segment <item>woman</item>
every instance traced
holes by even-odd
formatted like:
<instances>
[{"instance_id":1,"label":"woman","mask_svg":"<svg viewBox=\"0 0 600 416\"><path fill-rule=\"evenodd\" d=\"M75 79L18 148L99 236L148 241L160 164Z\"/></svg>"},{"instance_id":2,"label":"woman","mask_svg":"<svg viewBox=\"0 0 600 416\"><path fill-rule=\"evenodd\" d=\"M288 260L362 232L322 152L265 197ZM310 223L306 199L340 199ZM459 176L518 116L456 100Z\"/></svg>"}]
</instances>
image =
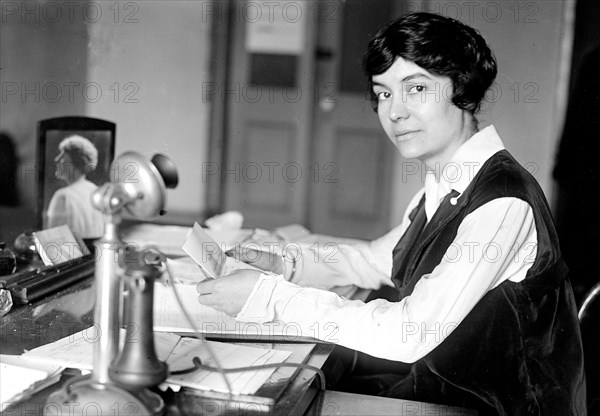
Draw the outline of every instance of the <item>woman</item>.
<instances>
[{"instance_id":1,"label":"woman","mask_svg":"<svg viewBox=\"0 0 600 416\"><path fill-rule=\"evenodd\" d=\"M405 14L382 29L370 42L364 61L374 105L384 131L404 158L417 158L427 169L424 189L413 198L400 226L366 246L339 246L338 264L322 262L304 254L293 272L286 271L287 278L305 286L352 284L372 288L394 284L401 300L395 302L379 299L366 303L344 299L324 290L302 287L277 276L245 271L198 285L199 301L236 316L239 321L265 321L276 319L298 325L308 334L333 338L341 345L376 357L411 364L409 374L380 378L376 394L479 409L480 414L585 414L581 343L573 296L548 207L537 181L507 153L493 125L480 129L475 114L497 71L496 62L484 39L475 30L455 20L427 13ZM332 323L337 331L325 331Z\"/></svg>"},{"instance_id":2,"label":"woman","mask_svg":"<svg viewBox=\"0 0 600 416\"><path fill-rule=\"evenodd\" d=\"M82 238L97 238L102 235L104 223L102 214L92 206L91 197L97 186L86 179L86 175L95 170L98 159L98 153L96 147L87 138L77 135L72 135L61 141L59 145L59 154L55 157L56 167L55 175L57 179L65 182L68 186L55 190L48 207L47 229L66 224L77 235Z\"/></svg>"}]
</instances>

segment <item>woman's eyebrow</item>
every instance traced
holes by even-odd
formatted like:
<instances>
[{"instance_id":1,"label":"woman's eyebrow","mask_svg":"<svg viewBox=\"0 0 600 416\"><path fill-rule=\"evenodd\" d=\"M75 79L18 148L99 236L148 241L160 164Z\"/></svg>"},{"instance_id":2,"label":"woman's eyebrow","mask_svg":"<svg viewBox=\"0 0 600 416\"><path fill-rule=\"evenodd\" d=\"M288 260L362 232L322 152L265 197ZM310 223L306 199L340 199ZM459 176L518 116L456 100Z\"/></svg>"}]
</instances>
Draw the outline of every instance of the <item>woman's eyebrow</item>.
<instances>
[{"instance_id":1,"label":"woman's eyebrow","mask_svg":"<svg viewBox=\"0 0 600 416\"><path fill-rule=\"evenodd\" d=\"M416 73L405 76L407 77L402 78L401 82L405 82L410 81L414 79L421 78L425 78L431 80L432 78L426 74L424 73L422 73L418 72L420 73Z\"/></svg>"},{"instance_id":2,"label":"woman's eyebrow","mask_svg":"<svg viewBox=\"0 0 600 416\"><path fill-rule=\"evenodd\" d=\"M417 72L418 73L414 73L407 75L400 80L400 82L407 82L416 79L421 78L425 78L429 80L433 80L432 79L429 75L425 73ZM383 83L373 80L372 81L372 86L374 87L379 86L384 87L387 86Z\"/></svg>"}]
</instances>

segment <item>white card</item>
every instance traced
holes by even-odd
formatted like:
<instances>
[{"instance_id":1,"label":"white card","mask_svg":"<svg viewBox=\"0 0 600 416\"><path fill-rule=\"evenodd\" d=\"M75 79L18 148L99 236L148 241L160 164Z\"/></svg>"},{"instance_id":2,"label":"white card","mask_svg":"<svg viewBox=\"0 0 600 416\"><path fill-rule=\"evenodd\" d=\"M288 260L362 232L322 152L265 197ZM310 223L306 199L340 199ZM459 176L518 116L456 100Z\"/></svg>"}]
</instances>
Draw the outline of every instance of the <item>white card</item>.
<instances>
[{"instance_id":1,"label":"white card","mask_svg":"<svg viewBox=\"0 0 600 416\"><path fill-rule=\"evenodd\" d=\"M196 262L209 277L214 278L221 276L227 257L223 250L215 240L197 223L195 223L191 233L186 240L183 246L183 250Z\"/></svg>"},{"instance_id":2,"label":"white card","mask_svg":"<svg viewBox=\"0 0 600 416\"><path fill-rule=\"evenodd\" d=\"M63 263L83 256L90 253L86 246L79 242L72 232L68 225L62 225L53 228L37 231L33 233L36 248L45 265L54 265Z\"/></svg>"}]
</instances>

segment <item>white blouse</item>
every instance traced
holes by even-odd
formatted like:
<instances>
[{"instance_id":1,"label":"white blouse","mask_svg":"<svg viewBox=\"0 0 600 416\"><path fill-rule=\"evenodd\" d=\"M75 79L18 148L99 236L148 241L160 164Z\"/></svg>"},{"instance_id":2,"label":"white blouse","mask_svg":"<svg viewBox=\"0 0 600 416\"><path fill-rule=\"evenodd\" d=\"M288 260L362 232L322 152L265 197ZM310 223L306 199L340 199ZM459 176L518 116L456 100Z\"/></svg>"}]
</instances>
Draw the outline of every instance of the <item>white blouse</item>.
<instances>
[{"instance_id":1,"label":"white blouse","mask_svg":"<svg viewBox=\"0 0 600 416\"><path fill-rule=\"evenodd\" d=\"M425 188L416 194L407 208L401 225L375 241L353 244L311 245L295 245L301 247L293 282L286 281L282 275L262 275L236 319L243 322L265 322L276 320L294 324L304 335L335 343L378 357L410 363L422 358L447 338L486 293L506 280L522 281L536 259L537 237L532 208L521 199L505 197L488 202L465 217L443 259L430 274L421 277L411 295L396 303L378 299L367 303L343 298L325 289L335 286L352 284L365 288L374 289L391 284L392 251L410 223L408 216L425 192L427 218L431 219L445 195L454 190L461 195L485 162L504 147L494 127L489 126L476 134L463 144L440 172L438 182L433 173L426 174Z\"/></svg>"}]
</instances>

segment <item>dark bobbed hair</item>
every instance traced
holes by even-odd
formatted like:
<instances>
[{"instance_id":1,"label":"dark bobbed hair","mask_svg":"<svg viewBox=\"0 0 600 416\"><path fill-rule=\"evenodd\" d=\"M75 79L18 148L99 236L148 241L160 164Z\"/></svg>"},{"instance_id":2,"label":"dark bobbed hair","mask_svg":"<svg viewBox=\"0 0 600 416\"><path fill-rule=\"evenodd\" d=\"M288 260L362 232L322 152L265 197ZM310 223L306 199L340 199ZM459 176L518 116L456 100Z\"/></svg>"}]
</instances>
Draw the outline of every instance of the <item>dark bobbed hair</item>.
<instances>
[{"instance_id":1,"label":"dark bobbed hair","mask_svg":"<svg viewBox=\"0 0 600 416\"><path fill-rule=\"evenodd\" d=\"M489 47L478 31L454 19L430 13L420 12L404 15L383 27L370 42L363 58L363 67L368 79L368 83L373 109L377 111L377 98L373 92L372 76L384 73L400 57L414 63L435 75L449 77L453 84L452 102L459 108L475 114L479 110L486 91L492 85L497 73L497 63Z\"/></svg>"}]
</instances>

